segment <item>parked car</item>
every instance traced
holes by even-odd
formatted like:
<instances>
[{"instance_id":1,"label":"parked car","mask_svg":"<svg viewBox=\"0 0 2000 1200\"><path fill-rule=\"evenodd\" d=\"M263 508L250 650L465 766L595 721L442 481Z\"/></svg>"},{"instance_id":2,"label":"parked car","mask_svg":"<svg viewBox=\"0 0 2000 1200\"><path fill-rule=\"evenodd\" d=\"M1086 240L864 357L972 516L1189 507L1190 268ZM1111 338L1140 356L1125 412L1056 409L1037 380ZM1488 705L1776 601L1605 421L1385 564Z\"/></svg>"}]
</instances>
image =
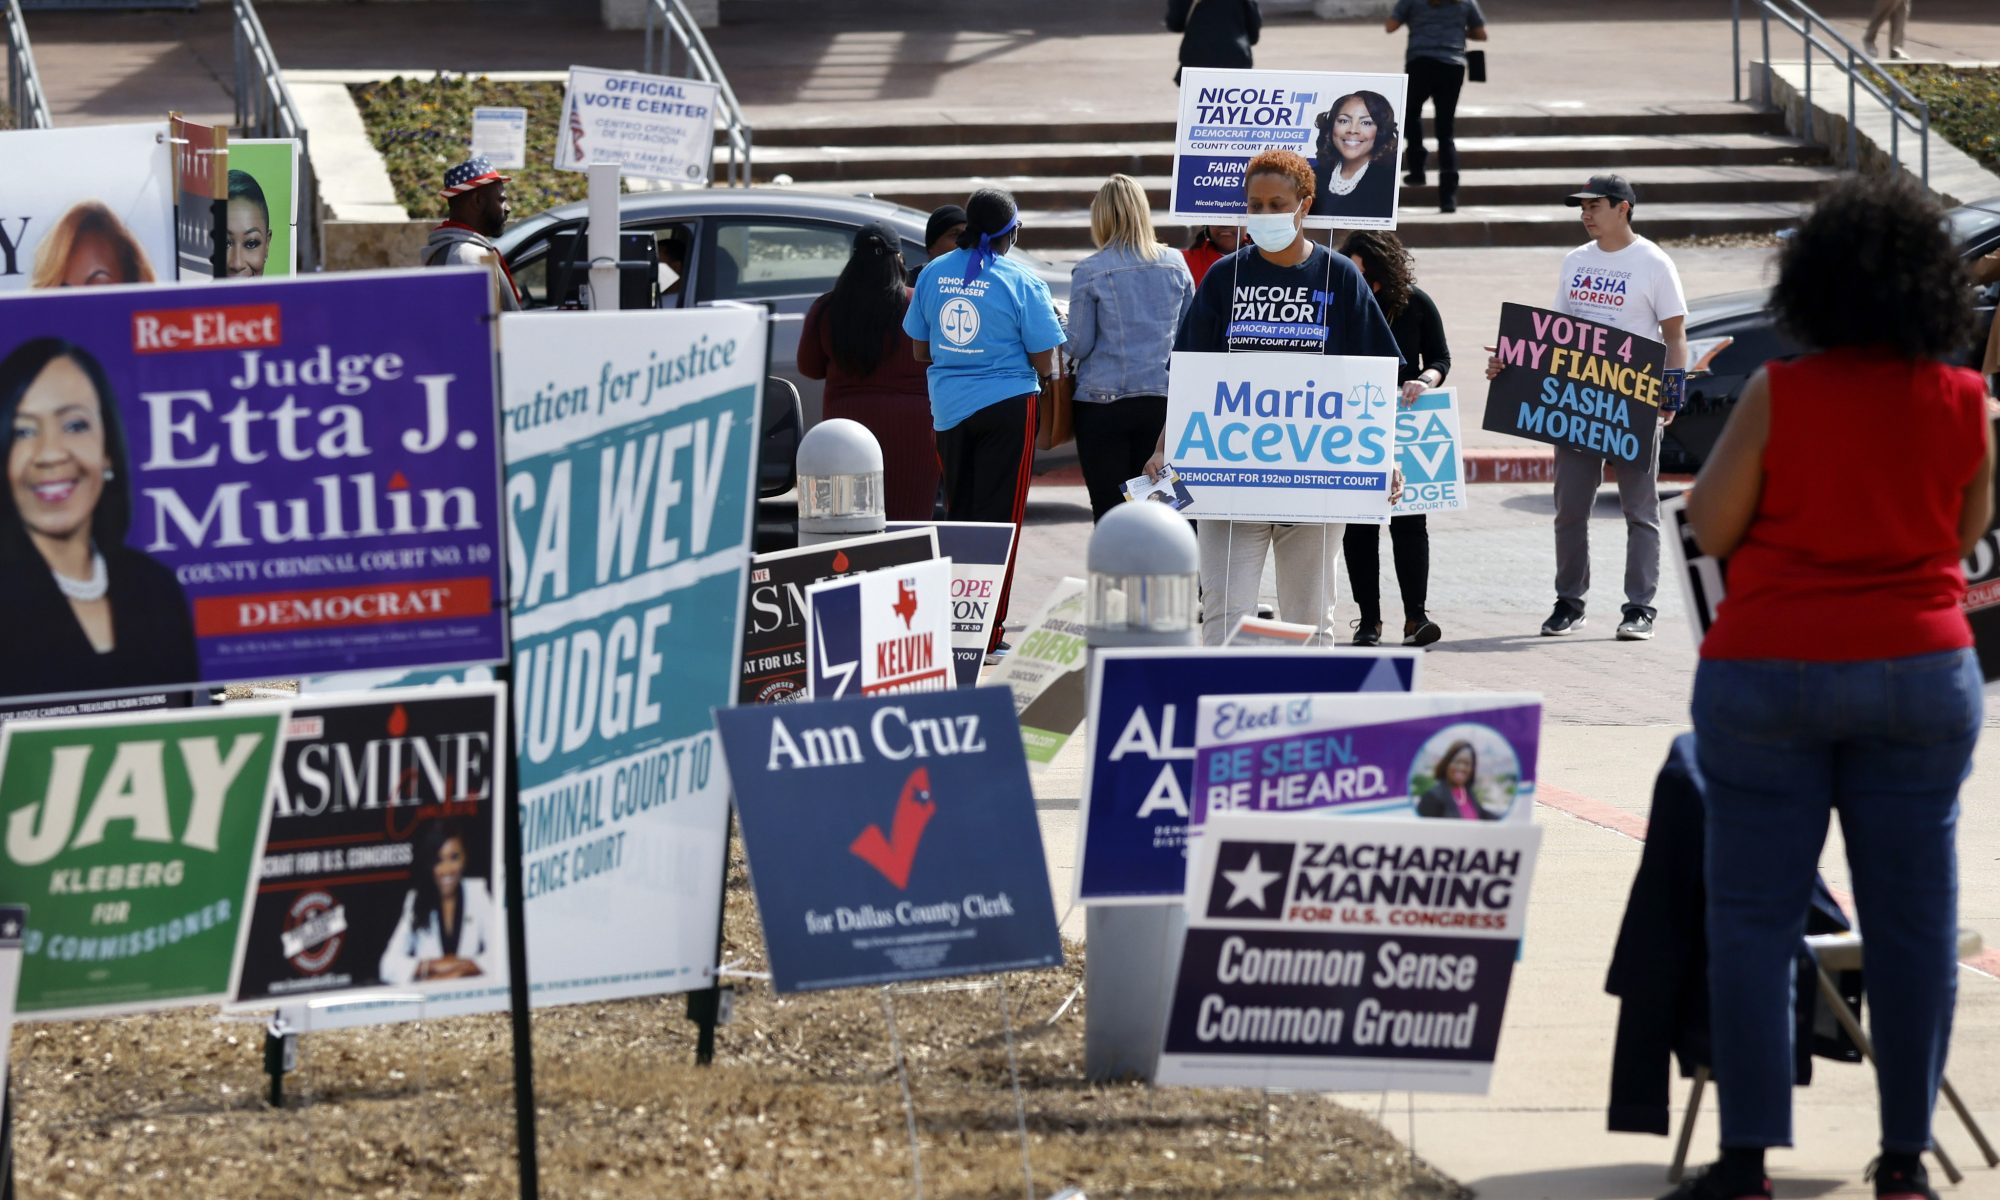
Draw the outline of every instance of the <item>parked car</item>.
<instances>
[{"instance_id":1,"label":"parked car","mask_svg":"<svg viewBox=\"0 0 2000 1200\"><path fill-rule=\"evenodd\" d=\"M1661 471L1695 473L1712 449L1745 382L1766 361L1798 355L1803 349L1780 330L1769 308L1769 289L1757 289L1691 301L1686 327L1691 371L1702 373L1689 379L1687 408L1665 432L1661 448ZM1947 221L1967 262L2000 248L2000 196L1951 209ZM1966 348L1958 361L1977 366L2000 292L2000 283L1981 288L1977 301L1981 317L1975 339Z\"/></svg>"},{"instance_id":2,"label":"parked car","mask_svg":"<svg viewBox=\"0 0 2000 1200\"><path fill-rule=\"evenodd\" d=\"M651 232L658 238L661 261L681 277L662 301L666 308L729 300L762 304L772 311L771 374L790 380L798 389L807 428L820 418L823 386L797 373L797 345L806 312L815 298L831 289L847 259L857 228L874 219L886 221L902 235L905 262L914 268L928 261L923 239L928 213L875 199L781 188L750 188L628 193L619 198L622 230ZM511 226L497 241L530 308L550 306L550 238L577 229L586 219L586 204L576 203L544 212ZM1071 268L1048 263L1019 247L1010 256L1030 266L1048 284L1059 306L1067 306Z\"/></svg>"}]
</instances>

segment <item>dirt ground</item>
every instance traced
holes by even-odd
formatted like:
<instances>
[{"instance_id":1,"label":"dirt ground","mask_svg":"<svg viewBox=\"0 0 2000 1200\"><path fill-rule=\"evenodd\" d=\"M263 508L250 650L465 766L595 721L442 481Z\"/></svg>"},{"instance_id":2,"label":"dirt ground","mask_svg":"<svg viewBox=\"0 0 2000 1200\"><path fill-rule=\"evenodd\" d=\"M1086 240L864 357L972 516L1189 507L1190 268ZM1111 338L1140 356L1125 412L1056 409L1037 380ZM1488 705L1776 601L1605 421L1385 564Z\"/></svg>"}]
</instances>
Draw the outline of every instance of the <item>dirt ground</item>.
<instances>
[{"instance_id":1,"label":"dirt ground","mask_svg":"<svg viewBox=\"0 0 2000 1200\"><path fill-rule=\"evenodd\" d=\"M510 1040L504 1015L306 1035L282 1112L265 1104L260 1026L203 1009L115 1020L17 1027L13 1042L17 1190L22 1198L510 1196L517 1194ZM665 1197L863 1199L916 1195L901 1095L879 989L777 997L764 982L738 980L733 1022L720 1029L715 1066L694 1067L695 1032L682 997L544 1009L533 1018L542 1195L554 1198ZM1012 1015L1035 1196L1079 1186L1089 1197L1336 1196L1348 1200L1460 1200L1470 1194L1410 1154L1374 1122L1319 1096L1082 1083L1083 999L1063 1008L1082 977L1081 946L1072 945L1064 969L1012 975L1003 986L907 991L889 996L908 1062L925 1197L1021 1197L1028 1192L1001 1007ZM765 951L739 853L730 871L724 962L761 970Z\"/></svg>"}]
</instances>

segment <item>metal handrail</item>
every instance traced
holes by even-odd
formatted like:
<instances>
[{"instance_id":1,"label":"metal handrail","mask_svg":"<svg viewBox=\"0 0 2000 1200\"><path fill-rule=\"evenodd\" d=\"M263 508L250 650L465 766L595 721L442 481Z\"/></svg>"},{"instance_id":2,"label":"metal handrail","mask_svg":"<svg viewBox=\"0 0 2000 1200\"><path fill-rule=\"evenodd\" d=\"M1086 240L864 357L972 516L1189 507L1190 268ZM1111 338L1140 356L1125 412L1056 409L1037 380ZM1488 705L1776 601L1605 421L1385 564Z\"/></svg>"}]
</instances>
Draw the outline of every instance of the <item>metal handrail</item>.
<instances>
[{"instance_id":1,"label":"metal handrail","mask_svg":"<svg viewBox=\"0 0 2000 1200\"><path fill-rule=\"evenodd\" d=\"M235 87L235 126L247 136L294 139L300 143L298 204L300 215L298 236L300 271L318 270L320 265L319 199L309 151L308 132L251 0L231 0Z\"/></svg>"},{"instance_id":2,"label":"metal handrail","mask_svg":"<svg viewBox=\"0 0 2000 1200\"><path fill-rule=\"evenodd\" d=\"M1897 167L1905 170L1900 151L1900 132L1906 124L1919 138L1919 177L1928 186L1931 116L1929 106L1899 82L1876 60L1800 0L1754 0L1759 10L1763 69L1761 101L1771 109L1771 23L1774 19L1800 37L1804 51L1805 95L1802 117L1802 137L1812 140L1814 113L1814 52L1823 54L1847 81L1846 167L1858 169L1859 153L1856 119L1858 95L1865 93L1890 114L1890 157ZM1741 0L1731 0L1734 99L1743 101L1743 63L1741 45Z\"/></svg>"},{"instance_id":3,"label":"metal handrail","mask_svg":"<svg viewBox=\"0 0 2000 1200\"><path fill-rule=\"evenodd\" d=\"M5 0L6 50L9 83L7 101L19 129L50 129L53 125L18 0Z\"/></svg>"},{"instance_id":4,"label":"metal handrail","mask_svg":"<svg viewBox=\"0 0 2000 1200\"><path fill-rule=\"evenodd\" d=\"M721 103L721 113L728 149L728 181L730 186L749 186L751 178L752 130L720 65L683 0L648 0L645 11L643 70L648 73L673 74L673 46L677 41L686 53L686 67L697 79L717 86ZM659 47L657 57L655 51L656 29Z\"/></svg>"}]
</instances>

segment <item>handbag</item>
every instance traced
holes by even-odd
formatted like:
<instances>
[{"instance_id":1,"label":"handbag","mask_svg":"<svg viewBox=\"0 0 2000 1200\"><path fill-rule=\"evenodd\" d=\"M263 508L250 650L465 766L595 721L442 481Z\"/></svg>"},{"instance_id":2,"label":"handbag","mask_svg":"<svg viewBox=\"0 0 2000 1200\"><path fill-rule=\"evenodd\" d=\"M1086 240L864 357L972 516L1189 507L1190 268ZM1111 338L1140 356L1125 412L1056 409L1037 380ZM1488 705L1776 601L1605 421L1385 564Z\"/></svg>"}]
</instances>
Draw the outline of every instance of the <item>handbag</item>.
<instances>
[{"instance_id":1,"label":"handbag","mask_svg":"<svg viewBox=\"0 0 2000 1200\"><path fill-rule=\"evenodd\" d=\"M1487 82L1486 54L1484 50L1470 50L1466 52L1467 66L1467 77L1469 82L1482 83Z\"/></svg>"},{"instance_id":2,"label":"handbag","mask_svg":"<svg viewBox=\"0 0 2000 1200\"><path fill-rule=\"evenodd\" d=\"M1050 450L1070 442L1074 437L1074 394L1076 378L1073 362L1059 346L1055 352L1055 371L1043 383L1037 403L1037 421L1036 446L1038 450Z\"/></svg>"}]
</instances>

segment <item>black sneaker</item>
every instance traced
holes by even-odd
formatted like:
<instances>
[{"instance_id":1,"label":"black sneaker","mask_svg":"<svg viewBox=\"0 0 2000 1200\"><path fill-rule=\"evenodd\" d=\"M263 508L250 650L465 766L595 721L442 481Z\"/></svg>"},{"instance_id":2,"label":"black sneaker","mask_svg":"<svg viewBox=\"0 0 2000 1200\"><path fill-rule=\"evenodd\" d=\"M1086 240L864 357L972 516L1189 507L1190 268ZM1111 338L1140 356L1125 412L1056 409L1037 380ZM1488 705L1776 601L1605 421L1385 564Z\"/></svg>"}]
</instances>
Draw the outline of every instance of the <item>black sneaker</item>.
<instances>
[{"instance_id":1,"label":"black sneaker","mask_svg":"<svg viewBox=\"0 0 2000 1200\"><path fill-rule=\"evenodd\" d=\"M1434 643L1441 639L1441 629L1436 623L1426 618L1415 621L1406 620L1404 636L1402 644L1407 647L1423 647Z\"/></svg>"},{"instance_id":2,"label":"black sneaker","mask_svg":"<svg viewBox=\"0 0 2000 1200\"><path fill-rule=\"evenodd\" d=\"M1644 610L1629 606L1623 612L1623 619L1616 629L1616 639L1621 640L1651 640L1654 636L1654 621Z\"/></svg>"},{"instance_id":3,"label":"black sneaker","mask_svg":"<svg viewBox=\"0 0 2000 1200\"><path fill-rule=\"evenodd\" d=\"M1659 1200L1772 1200L1772 1189L1769 1179L1762 1179L1753 1186L1725 1181L1719 1178L1718 1167L1712 1166L1685 1178L1674 1190L1662 1196Z\"/></svg>"},{"instance_id":4,"label":"black sneaker","mask_svg":"<svg viewBox=\"0 0 2000 1200\"><path fill-rule=\"evenodd\" d=\"M1586 623L1585 615L1582 609L1573 606L1562 600L1558 600L1550 616L1543 622L1540 633L1544 636L1561 636L1582 628Z\"/></svg>"},{"instance_id":5,"label":"black sneaker","mask_svg":"<svg viewBox=\"0 0 2000 1200\"><path fill-rule=\"evenodd\" d=\"M1378 646L1382 641L1382 624L1379 620L1372 623L1357 619L1349 624L1355 630L1351 644L1358 646Z\"/></svg>"},{"instance_id":6,"label":"black sneaker","mask_svg":"<svg viewBox=\"0 0 2000 1200\"><path fill-rule=\"evenodd\" d=\"M1894 1166L1885 1166L1882 1157L1877 1157L1868 1167L1865 1177L1874 1182L1877 1200L1940 1200L1938 1193L1929 1186L1926 1169L1920 1160L1904 1162Z\"/></svg>"}]
</instances>

